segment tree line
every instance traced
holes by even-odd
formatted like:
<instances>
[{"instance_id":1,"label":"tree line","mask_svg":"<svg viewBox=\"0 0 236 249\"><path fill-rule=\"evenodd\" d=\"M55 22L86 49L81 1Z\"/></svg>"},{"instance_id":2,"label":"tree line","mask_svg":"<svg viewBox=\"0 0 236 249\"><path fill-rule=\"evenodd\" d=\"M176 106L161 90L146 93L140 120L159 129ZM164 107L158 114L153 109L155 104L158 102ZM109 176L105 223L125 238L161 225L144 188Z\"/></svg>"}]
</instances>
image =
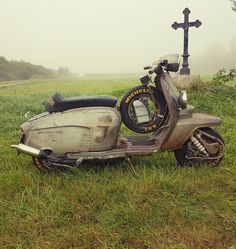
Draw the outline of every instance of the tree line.
<instances>
[{"instance_id":1,"label":"tree line","mask_svg":"<svg viewBox=\"0 0 236 249\"><path fill-rule=\"evenodd\" d=\"M20 80L37 79L50 78L54 78L69 77L74 75L69 71L69 69L65 67L61 67L57 70L46 68L40 65L34 65L28 62L22 61L7 60L7 59L2 56L0 58L0 80Z\"/></svg>"},{"instance_id":2,"label":"tree line","mask_svg":"<svg viewBox=\"0 0 236 249\"><path fill-rule=\"evenodd\" d=\"M236 0L230 0L232 4L232 8L235 12L236 10Z\"/></svg>"}]
</instances>

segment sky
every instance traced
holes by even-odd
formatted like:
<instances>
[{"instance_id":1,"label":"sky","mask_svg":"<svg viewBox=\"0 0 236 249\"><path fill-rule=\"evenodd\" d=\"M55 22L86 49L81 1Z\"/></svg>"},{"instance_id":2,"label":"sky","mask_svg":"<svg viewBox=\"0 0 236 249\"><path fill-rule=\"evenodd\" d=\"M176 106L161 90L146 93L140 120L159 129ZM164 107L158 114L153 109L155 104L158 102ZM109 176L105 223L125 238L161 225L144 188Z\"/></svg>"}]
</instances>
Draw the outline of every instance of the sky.
<instances>
[{"instance_id":1,"label":"sky","mask_svg":"<svg viewBox=\"0 0 236 249\"><path fill-rule=\"evenodd\" d=\"M79 74L102 73L118 73L141 72L144 65L149 65L160 57L166 54L176 53L183 54L183 29L174 30L170 27L174 21L183 22L183 11L186 6L191 10L190 21L198 19L202 22L202 27L190 29L189 43L190 65L191 71L195 73L211 73L223 67L236 67L236 12L232 11L230 1L226 0L137 0L0 0L0 55L10 60L22 60L47 67L56 69L61 66L69 67L71 71Z\"/></svg>"}]
</instances>

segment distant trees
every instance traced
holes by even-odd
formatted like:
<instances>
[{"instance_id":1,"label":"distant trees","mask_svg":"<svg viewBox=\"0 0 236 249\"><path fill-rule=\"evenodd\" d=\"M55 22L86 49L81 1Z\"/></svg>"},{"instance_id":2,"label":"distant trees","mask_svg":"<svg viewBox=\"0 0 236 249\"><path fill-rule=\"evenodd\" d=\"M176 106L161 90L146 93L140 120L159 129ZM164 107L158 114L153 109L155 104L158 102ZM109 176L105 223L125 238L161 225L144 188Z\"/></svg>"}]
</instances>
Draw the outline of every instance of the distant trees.
<instances>
[{"instance_id":1,"label":"distant trees","mask_svg":"<svg viewBox=\"0 0 236 249\"><path fill-rule=\"evenodd\" d=\"M232 7L233 11L236 11L236 0L230 0L232 4Z\"/></svg>"},{"instance_id":2,"label":"distant trees","mask_svg":"<svg viewBox=\"0 0 236 249\"><path fill-rule=\"evenodd\" d=\"M59 67L59 69L57 71L59 75L63 77L71 74L71 73L67 67Z\"/></svg>"},{"instance_id":3,"label":"distant trees","mask_svg":"<svg viewBox=\"0 0 236 249\"><path fill-rule=\"evenodd\" d=\"M72 76L72 74L69 70L69 69L65 67L61 67L57 70L49 69L44 67L40 65L34 65L30 63L23 61L9 61L2 56L0 56L0 80L26 80L30 79L49 78L56 78Z\"/></svg>"}]
</instances>

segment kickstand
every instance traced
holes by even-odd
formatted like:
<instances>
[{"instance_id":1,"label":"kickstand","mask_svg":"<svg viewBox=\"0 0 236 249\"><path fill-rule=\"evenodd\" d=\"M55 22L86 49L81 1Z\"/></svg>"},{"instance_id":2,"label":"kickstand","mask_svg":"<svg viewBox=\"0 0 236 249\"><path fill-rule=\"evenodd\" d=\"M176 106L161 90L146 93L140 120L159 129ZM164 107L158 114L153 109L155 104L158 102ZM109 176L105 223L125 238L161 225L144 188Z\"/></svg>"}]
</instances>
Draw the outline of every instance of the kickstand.
<instances>
[{"instance_id":1,"label":"kickstand","mask_svg":"<svg viewBox=\"0 0 236 249\"><path fill-rule=\"evenodd\" d=\"M132 163L130 158L128 157L127 159L129 168L134 177L137 178L140 176L136 170L135 169Z\"/></svg>"}]
</instances>

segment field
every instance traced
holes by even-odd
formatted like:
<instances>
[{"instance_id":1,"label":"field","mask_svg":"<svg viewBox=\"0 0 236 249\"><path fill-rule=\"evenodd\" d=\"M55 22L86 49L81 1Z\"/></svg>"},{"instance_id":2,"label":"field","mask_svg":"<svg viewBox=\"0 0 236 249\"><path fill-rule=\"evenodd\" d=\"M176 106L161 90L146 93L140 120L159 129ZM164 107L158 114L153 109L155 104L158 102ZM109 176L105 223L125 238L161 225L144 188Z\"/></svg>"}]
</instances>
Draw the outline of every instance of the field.
<instances>
[{"instance_id":1,"label":"field","mask_svg":"<svg viewBox=\"0 0 236 249\"><path fill-rule=\"evenodd\" d=\"M155 248L174 248L178 249L193 248L235 248L236 244L236 96L236 88L228 86L198 86L189 93L189 103L195 106L197 110L222 117L224 123L215 129L224 137L227 150L224 159L218 167L212 168L205 166L197 168L190 168L180 167L176 162L173 153L164 153L156 154L151 157L142 157L131 160L140 177L134 177L126 161L119 165L99 167L95 165L83 165L71 172L42 174L32 165L31 158L23 155L16 156L15 150L10 149L10 145L19 141L20 134L19 125L25 120L24 113L30 110L34 115L43 111L43 102L54 92L60 92L67 96L90 94L114 95L120 98L128 90L139 83L137 79L130 77L106 78L86 78L62 80L27 81L20 85L0 87L0 119L1 123L0 134L0 248L64 249L69 248L138 248L142 249ZM122 127L122 132L127 133L126 127Z\"/></svg>"}]
</instances>

